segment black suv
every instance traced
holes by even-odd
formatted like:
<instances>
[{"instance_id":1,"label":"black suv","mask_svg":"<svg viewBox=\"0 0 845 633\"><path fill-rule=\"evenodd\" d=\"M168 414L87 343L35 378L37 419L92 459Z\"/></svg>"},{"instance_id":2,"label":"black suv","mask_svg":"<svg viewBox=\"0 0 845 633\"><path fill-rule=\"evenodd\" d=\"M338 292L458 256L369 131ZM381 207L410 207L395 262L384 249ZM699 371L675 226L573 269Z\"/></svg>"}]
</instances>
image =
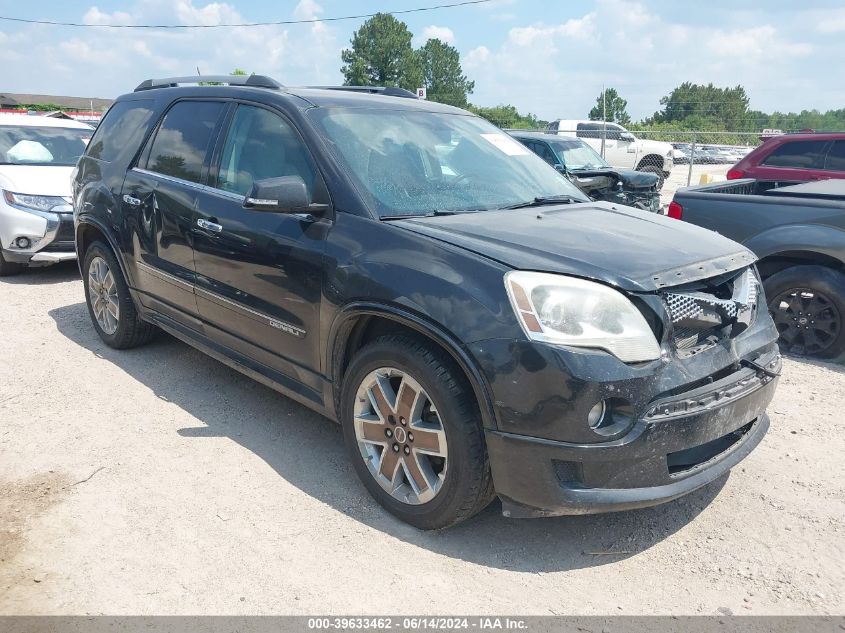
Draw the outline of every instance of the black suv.
<instances>
[{"instance_id":1,"label":"black suv","mask_svg":"<svg viewBox=\"0 0 845 633\"><path fill-rule=\"evenodd\" d=\"M780 365L774 327L765 307L750 250L709 231L627 207L589 201L565 178L509 135L463 110L420 100L399 89L289 89L264 76L202 78L227 85L185 86L196 77L146 81L112 105L78 163L73 179L76 243L91 318L100 338L115 349L143 344L159 328L342 424L350 457L365 486L387 510L419 528L444 528L474 515L498 495L508 517L600 512L646 506L676 498L717 478L749 454L768 430L765 409L773 394Z\"/></svg>"}]
</instances>

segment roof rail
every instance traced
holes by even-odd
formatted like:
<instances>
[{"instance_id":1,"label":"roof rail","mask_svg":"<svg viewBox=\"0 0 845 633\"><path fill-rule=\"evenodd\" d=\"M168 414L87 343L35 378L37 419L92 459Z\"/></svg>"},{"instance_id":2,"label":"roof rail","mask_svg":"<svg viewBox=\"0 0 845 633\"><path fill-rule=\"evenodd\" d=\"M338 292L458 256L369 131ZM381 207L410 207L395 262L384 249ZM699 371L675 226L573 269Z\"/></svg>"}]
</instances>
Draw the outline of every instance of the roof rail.
<instances>
[{"instance_id":1,"label":"roof rail","mask_svg":"<svg viewBox=\"0 0 845 633\"><path fill-rule=\"evenodd\" d=\"M397 87L367 86L344 86L307 86L307 88L329 90L335 90L367 93L374 94L380 94L386 96L392 96L396 97L417 99L417 95L411 91Z\"/></svg>"},{"instance_id":2,"label":"roof rail","mask_svg":"<svg viewBox=\"0 0 845 633\"><path fill-rule=\"evenodd\" d=\"M279 89L283 87L280 83L269 77L261 75L210 75L198 76L173 77L156 79L146 79L135 88L135 92L163 87L175 87L182 84L216 83L237 86L246 86Z\"/></svg>"}]
</instances>

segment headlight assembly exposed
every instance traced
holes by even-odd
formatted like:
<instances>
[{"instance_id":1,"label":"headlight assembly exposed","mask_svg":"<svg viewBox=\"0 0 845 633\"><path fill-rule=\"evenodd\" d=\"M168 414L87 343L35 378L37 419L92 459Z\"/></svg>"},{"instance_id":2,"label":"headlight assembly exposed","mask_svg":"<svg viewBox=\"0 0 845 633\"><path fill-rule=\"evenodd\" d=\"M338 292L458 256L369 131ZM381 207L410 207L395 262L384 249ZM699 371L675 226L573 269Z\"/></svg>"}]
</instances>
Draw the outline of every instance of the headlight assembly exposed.
<instances>
[{"instance_id":1,"label":"headlight assembly exposed","mask_svg":"<svg viewBox=\"0 0 845 633\"><path fill-rule=\"evenodd\" d=\"M533 340L576 347L600 349L610 352L624 362L638 362L654 360L660 358L660 347L651 329L642 314L623 294L602 284L561 275L524 271L513 271L505 274L505 286L515 312L526 335Z\"/></svg>"},{"instance_id":2,"label":"headlight assembly exposed","mask_svg":"<svg viewBox=\"0 0 845 633\"><path fill-rule=\"evenodd\" d=\"M10 206L27 211L36 211L52 213L69 213L73 210L70 203L70 199L57 196L45 196L14 193L9 191L4 190L3 193L5 200Z\"/></svg>"}]
</instances>

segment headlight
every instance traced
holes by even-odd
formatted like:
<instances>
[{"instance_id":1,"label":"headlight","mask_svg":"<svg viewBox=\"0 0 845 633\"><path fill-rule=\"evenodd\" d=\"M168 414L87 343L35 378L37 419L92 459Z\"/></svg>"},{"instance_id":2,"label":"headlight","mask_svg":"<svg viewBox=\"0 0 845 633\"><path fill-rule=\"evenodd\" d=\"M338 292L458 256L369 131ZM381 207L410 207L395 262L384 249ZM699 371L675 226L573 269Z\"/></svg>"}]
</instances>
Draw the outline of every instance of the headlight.
<instances>
[{"instance_id":1,"label":"headlight","mask_svg":"<svg viewBox=\"0 0 845 633\"><path fill-rule=\"evenodd\" d=\"M31 210L44 212L61 213L68 213L72 212L71 199L57 196L41 196L15 193L3 190L4 199L9 205L22 210Z\"/></svg>"},{"instance_id":2,"label":"headlight","mask_svg":"<svg viewBox=\"0 0 845 633\"><path fill-rule=\"evenodd\" d=\"M660 347L650 327L638 309L621 293L601 284L561 275L523 271L513 271L505 275L506 290L523 329L530 339L562 345L606 350L624 362L638 362L659 359Z\"/></svg>"}]
</instances>

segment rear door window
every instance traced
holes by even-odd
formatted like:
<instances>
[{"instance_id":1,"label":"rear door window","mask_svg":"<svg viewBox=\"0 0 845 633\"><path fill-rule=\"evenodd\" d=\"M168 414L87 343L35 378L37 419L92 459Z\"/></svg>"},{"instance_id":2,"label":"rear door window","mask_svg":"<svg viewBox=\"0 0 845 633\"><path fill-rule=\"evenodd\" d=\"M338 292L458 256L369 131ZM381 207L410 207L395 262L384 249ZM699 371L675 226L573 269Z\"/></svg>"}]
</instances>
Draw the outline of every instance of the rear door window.
<instances>
[{"instance_id":1,"label":"rear door window","mask_svg":"<svg viewBox=\"0 0 845 633\"><path fill-rule=\"evenodd\" d=\"M133 156L150 126L150 122L153 116L153 101L148 99L116 102L108 111L96 130L87 148L86 155L105 162L111 162L117 158L121 152L126 151L131 152Z\"/></svg>"},{"instance_id":2,"label":"rear door window","mask_svg":"<svg viewBox=\"0 0 845 633\"><path fill-rule=\"evenodd\" d=\"M224 102L208 101L183 101L177 103L167 112L153 140L145 164L146 169L160 174L198 183L204 182L207 159L218 123L225 108Z\"/></svg>"},{"instance_id":3,"label":"rear door window","mask_svg":"<svg viewBox=\"0 0 845 633\"><path fill-rule=\"evenodd\" d=\"M808 140L804 141L796 141L784 143L775 148L762 162L763 166L805 169L821 169L823 165L823 152L827 142L823 140Z\"/></svg>"},{"instance_id":4,"label":"rear door window","mask_svg":"<svg viewBox=\"0 0 845 633\"><path fill-rule=\"evenodd\" d=\"M827 155L825 166L826 170L845 172L845 140L834 141Z\"/></svg>"}]
</instances>

